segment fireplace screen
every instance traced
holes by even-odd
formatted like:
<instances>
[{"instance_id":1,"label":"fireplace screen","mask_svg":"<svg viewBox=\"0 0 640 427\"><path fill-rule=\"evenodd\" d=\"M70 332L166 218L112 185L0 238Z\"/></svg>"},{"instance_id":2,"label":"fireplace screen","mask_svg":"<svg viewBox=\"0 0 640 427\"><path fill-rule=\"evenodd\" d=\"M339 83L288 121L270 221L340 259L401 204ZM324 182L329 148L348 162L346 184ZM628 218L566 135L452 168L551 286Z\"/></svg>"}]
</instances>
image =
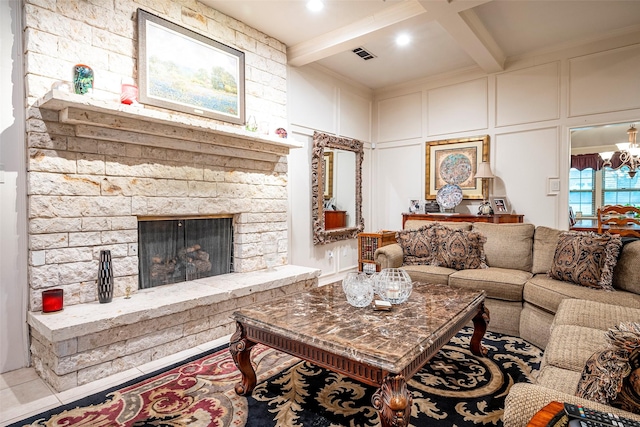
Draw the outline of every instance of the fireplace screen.
<instances>
[{"instance_id":1,"label":"fireplace screen","mask_svg":"<svg viewBox=\"0 0 640 427\"><path fill-rule=\"evenodd\" d=\"M205 219L187 219L139 221L138 226L139 288L143 289L233 272L233 243L232 218L207 218Z\"/></svg>"}]
</instances>

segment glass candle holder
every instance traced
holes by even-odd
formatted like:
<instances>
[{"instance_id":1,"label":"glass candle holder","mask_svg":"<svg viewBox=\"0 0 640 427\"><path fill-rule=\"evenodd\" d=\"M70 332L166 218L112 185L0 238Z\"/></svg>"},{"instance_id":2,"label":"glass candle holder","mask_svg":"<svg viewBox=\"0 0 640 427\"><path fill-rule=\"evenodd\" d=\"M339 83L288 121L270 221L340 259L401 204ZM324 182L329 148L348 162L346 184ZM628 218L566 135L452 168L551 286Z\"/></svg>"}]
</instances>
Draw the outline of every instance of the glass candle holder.
<instances>
[{"instance_id":1,"label":"glass candle holder","mask_svg":"<svg viewBox=\"0 0 640 427\"><path fill-rule=\"evenodd\" d=\"M134 104L138 102L138 89L135 85L123 83L121 86L121 103L129 105Z\"/></svg>"},{"instance_id":2,"label":"glass candle holder","mask_svg":"<svg viewBox=\"0 0 640 427\"><path fill-rule=\"evenodd\" d=\"M49 289L42 292L42 309L43 313L48 313L60 311L63 309L63 289Z\"/></svg>"},{"instance_id":3,"label":"glass candle holder","mask_svg":"<svg viewBox=\"0 0 640 427\"><path fill-rule=\"evenodd\" d=\"M375 288L376 293L380 296L380 298L393 304L400 304L407 301L412 291L413 283L407 272L401 269L393 268L387 268L376 274L374 280L376 281Z\"/></svg>"}]
</instances>

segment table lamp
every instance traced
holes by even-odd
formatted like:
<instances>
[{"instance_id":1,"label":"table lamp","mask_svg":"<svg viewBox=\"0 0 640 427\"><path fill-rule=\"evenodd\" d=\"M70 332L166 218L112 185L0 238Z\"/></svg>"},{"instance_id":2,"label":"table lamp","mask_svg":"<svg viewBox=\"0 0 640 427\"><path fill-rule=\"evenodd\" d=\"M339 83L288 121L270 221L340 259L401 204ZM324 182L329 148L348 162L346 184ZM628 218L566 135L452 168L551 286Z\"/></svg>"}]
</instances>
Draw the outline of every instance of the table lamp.
<instances>
[{"instance_id":1,"label":"table lamp","mask_svg":"<svg viewBox=\"0 0 640 427\"><path fill-rule=\"evenodd\" d=\"M488 162L482 162L477 166L477 170L474 177L482 179L483 187L486 180L493 179L495 177ZM488 214L492 213L492 208L485 198L479 209L479 214Z\"/></svg>"}]
</instances>

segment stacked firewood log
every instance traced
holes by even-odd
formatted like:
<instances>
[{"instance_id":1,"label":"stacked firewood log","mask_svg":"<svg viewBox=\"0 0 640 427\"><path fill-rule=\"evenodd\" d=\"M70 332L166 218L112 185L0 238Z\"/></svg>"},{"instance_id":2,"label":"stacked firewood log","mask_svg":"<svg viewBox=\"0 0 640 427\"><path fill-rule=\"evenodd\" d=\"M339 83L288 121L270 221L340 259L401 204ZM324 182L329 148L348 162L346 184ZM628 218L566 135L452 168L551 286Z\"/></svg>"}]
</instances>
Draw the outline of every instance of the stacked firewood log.
<instances>
[{"instance_id":1,"label":"stacked firewood log","mask_svg":"<svg viewBox=\"0 0 640 427\"><path fill-rule=\"evenodd\" d=\"M181 248L175 257L165 258L158 256L153 256L151 260L150 274L152 281L171 282L184 277L188 280L200 277L211 270L212 265L209 259L210 255L206 251L202 250L200 245L196 244L189 247Z\"/></svg>"}]
</instances>

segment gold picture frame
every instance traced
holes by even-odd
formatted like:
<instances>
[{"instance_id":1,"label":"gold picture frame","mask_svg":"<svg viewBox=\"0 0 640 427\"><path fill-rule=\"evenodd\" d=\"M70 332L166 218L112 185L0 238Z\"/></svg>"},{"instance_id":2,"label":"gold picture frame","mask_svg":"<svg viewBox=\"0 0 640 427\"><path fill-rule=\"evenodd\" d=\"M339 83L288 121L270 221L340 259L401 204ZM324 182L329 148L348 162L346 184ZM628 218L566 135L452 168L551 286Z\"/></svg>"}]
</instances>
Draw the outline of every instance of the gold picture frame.
<instances>
[{"instance_id":1,"label":"gold picture frame","mask_svg":"<svg viewBox=\"0 0 640 427\"><path fill-rule=\"evenodd\" d=\"M474 178L478 166L482 161L489 162L489 135L475 137L430 141L426 142L426 154L425 199L436 199L438 190L447 184L457 184L462 189L463 199L474 200L488 199L488 186L485 179Z\"/></svg>"}]
</instances>

